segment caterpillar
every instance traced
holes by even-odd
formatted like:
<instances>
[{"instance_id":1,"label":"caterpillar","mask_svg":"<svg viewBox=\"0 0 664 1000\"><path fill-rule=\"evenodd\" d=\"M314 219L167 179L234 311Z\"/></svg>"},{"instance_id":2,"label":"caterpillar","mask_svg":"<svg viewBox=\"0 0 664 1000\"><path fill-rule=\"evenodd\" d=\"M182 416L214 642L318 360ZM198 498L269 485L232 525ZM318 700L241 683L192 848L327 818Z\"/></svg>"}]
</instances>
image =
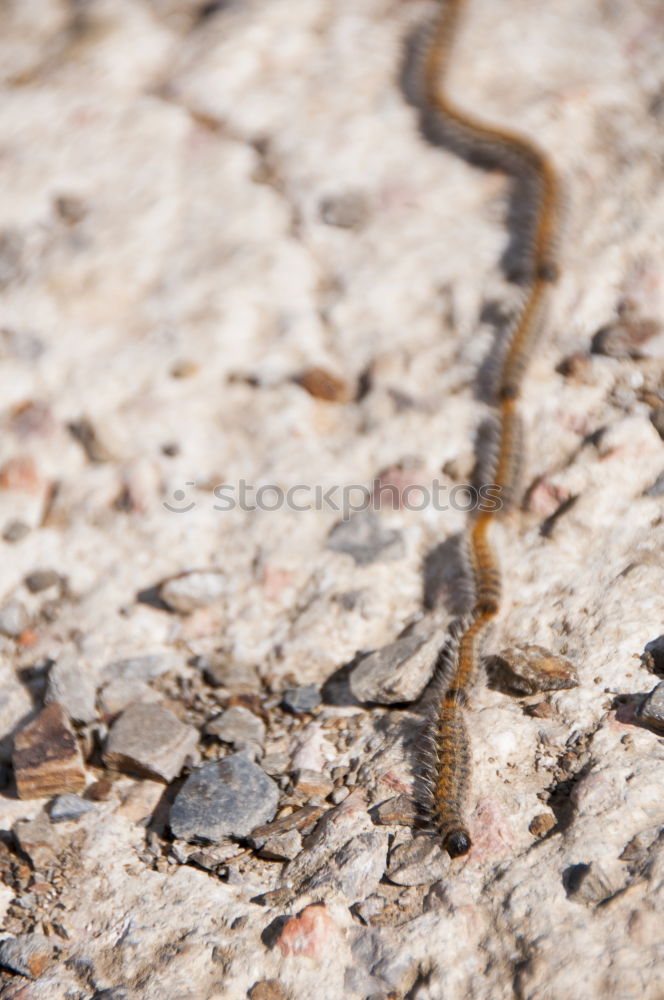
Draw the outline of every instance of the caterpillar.
<instances>
[{"instance_id":1,"label":"caterpillar","mask_svg":"<svg viewBox=\"0 0 664 1000\"><path fill-rule=\"evenodd\" d=\"M557 255L560 208L560 195L556 172L548 157L530 141L512 131L482 123L454 105L443 90L444 73L464 0L440 0L439 10L427 38L420 65L419 98L423 129L428 140L451 149L472 163L512 174L529 202L529 228L522 242L522 265L515 278L527 288L520 307L507 333L496 376L494 414L484 469L478 457L479 473L490 477L502 492L503 510L512 508L517 491L522 451L522 431L517 407L524 375L545 318L548 293L559 272ZM439 682L439 693L429 732L430 759L427 779L428 801L423 804L433 827L451 858L464 856L473 845L463 813L470 782L470 752L465 715L475 678L487 625L500 613L502 571L490 536L493 521L500 512L478 511L469 527L466 542L467 559L472 586L472 609L467 620L459 625L444 647L445 675Z\"/></svg>"}]
</instances>

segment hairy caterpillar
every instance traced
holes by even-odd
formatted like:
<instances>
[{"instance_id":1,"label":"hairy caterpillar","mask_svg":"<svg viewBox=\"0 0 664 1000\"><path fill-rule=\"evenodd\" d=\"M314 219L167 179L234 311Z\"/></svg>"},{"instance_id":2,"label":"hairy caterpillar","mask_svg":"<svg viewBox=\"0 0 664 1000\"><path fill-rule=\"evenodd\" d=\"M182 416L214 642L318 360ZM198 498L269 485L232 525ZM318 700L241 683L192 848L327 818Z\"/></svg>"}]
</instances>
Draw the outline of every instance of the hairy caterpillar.
<instances>
[{"instance_id":1,"label":"hairy caterpillar","mask_svg":"<svg viewBox=\"0 0 664 1000\"><path fill-rule=\"evenodd\" d=\"M529 227L522 246L523 265L518 279L527 286L521 306L509 329L496 378L495 415L487 448L488 466L480 471L502 489L504 508L510 509L517 489L522 451L522 432L517 407L523 378L544 319L548 287L558 277L557 244L560 200L556 172L548 157L529 141L507 129L485 125L455 106L442 90L445 65L464 0L443 0L425 46L418 91L424 133L431 141L451 149L472 163L500 169L514 176L529 200ZM433 826L451 858L467 854L472 842L462 814L470 778L470 751L464 714L477 671L483 635L489 622L499 613L501 597L500 565L490 537L491 525L498 512L483 511L476 513L467 535L467 555L473 587L473 603L470 618L459 626L445 648L446 669L431 725L427 807Z\"/></svg>"}]
</instances>

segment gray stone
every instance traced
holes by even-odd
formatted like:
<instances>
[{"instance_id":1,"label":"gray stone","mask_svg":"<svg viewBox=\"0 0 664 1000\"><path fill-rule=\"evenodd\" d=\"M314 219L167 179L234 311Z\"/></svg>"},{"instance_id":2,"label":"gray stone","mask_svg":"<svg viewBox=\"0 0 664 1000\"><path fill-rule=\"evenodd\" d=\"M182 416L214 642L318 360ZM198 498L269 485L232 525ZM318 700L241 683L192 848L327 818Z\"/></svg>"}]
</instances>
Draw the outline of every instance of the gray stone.
<instances>
[{"instance_id":1,"label":"gray stone","mask_svg":"<svg viewBox=\"0 0 664 1000\"><path fill-rule=\"evenodd\" d=\"M398 530L385 528L379 516L374 511L364 511L353 515L347 520L342 520L333 526L325 546L330 550L351 555L357 565L367 565L380 559L397 559L402 557L405 551L402 533Z\"/></svg>"},{"instance_id":2,"label":"gray stone","mask_svg":"<svg viewBox=\"0 0 664 1000\"><path fill-rule=\"evenodd\" d=\"M175 799L170 812L170 825L174 836L185 840L213 843L227 836L246 837L254 828L271 820L277 808L279 793L276 783L244 754L238 753L223 760L205 764L191 773Z\"/></svg>"},{"instance_id":3,"label":"gray stone","mask_svg":"<svg viewBox=\"0 0 664 1000\"><path fill-rule=\"evenodd\" d=\"M112 726L103 756L105 764L110 768L168 782L180 773L188 756L194 752L198 739L197 730L180 722L174 714L157 704L138 703L127 708Z\"/></svg>"},{"instance_id":4,"label":"gray stone","mask_svg":"<svg viewBox=\"0 0 664 1000\"><path fill-rule=\"evenodd\" d=\"M206 681L214 687L222 687L230 689L237 693L251 693L257 691L260 685L257 669L255 665L240 664L223 651L217 651L197 657L196 666L201 670Z\"/></svg>"},{"instance_id":5,"label":"gray stone","mask_svg":"<svg viewBox=\"0 0 664 1000\"><path fill-rule=\"evenodd\" d=\"M0 964L19 974L31 979L36 979L42 974L53 958L54 950L53 946L42 934L32 933L16 937L8 937L0 941Z\"/></svg>"},{"instance_id":6,"label":"gray stone","mask_svg":"<svg viewBox=\"0 0 664 1000\"><path fill-rule=\"evenodd\" d=\"M52 823L57 823L65 821L76 820L86 813L94 809L94 803L83 799L77 795L71 794L64 794L56 797L50 805L49 810L50 819Z\"/></svg>"},{"instance_id":7,"label":"gray stone","mask_svg":"<svg viewBox=\"0 0 664 1000\"><path fill-rule=\"evenodd\" d=\"M19 541L25 537L31 530L29 525L22 521L15 519L8 522L4 528L2 538L9 543L14 543Z\"/></svg>"},{"instance_id":8,"label":"gray stone","mask_svg":"<svg viewBox=\"0 0 664 1000\"><path fill-rule=\"evenodd\" d=\"M375 823L383 825L395 825L412 826L416 818L416 808L412 798L404 794L399 794L375 806L370 812Z\"/></svg>"},{"instance_id":9,"label":"gray stone","mask_svg":"<svg viewBox=\"0 0 664 1000\"><path fill-rule=\"evenodd\" d=\"M541 646L532 644L525 644L504 649L489 661L489 671L500 687L518 695L531 694L538 691L566 689L577 686L579 682L575 667L569 660Z\"/></svg>"},{"instance_id":10,"label":"gray stone","mask_svg":"<svg viewBox=\"0 0 664 1000\"><path fill-rule=\"evenodd\" d=\"M662 472L650 487L644 491L644 495L654 497L660 496L664 494L664 472Z\"/></svg>"},{"instance_id":11,"label":"gray stone","mask_svg":"<svg viewBox=\"0 0 664 1000\"><path fill-rule=\"evenodd\" d=\"M109 681L119 679L149 682L169 671L177 669L182 663L182 657L171 652L161 652L112 661L103 668L103 677Z\"/></svg>"},{"instance_id":12,"label":"gray stone","mask_svg":"<svg viewBox=\"0 0 664 1000\"><path fill-rule=\"evenodd\" d=\"M22 603L17 600L9 600L0 610L0 633L13 638L17 637L28 627L29 621L29 617L26 609Z\"/></svg>"},{"instance_id":13,"label":"gray stone","mask_svg":"<svg viewBox=\"0 0 664 1000\"><path fill-rule=\"evenodd\" d=\"M110 681L100 689L97 700L101 712L107 715L114 716L120 713L131 704L137 702L147 703L160 701L160 695L146 682L129 678L121 677Z\"/></svg>"},{"instance_id":14,"label":"gray stone","mask_svg":"<svg viewBox=\"0 0 664 1000\"><path fill-rule=\"evenodd\" d=\"M396 846L390 853L386 874L389 880L398 885L408 886L429 884L446 876L449 870L450 859L433 837L419 837L413 840Z\"/></svg>"},{"instance_id":15,"label":"gray stone","mask_svg":"<svg viewBox=\"0 0 664 1000\"><path fill-rule=\"evenodd\" d=\"M57 702L63 705L70 719L76 722L85 723L91 722L96 718L95 695L95 685L92 677L73 650L65 650L51 667L49 671L47 689L45 699L46 703Z\"/></svg>"},{"instance_id":16,"label":"gray stone","mask_svg":"<svg viewBox=\"0 0 664 1000\"><path fill-rule=\"evenodd\" d=\"M31 593L38 593L55 586L59 586L61 582L59 574L53 570L36 570L27 575L25 579L26 586Z\"/></svg>"},{"instance_id":17,"label":"gray stone","mask_svg":"<svg viewBox=\"0 0 664 1000\"><path fill-rule=\"evenodd\" d=\"M388 832L383 830L373 830L361 834L347 842L334 856L335 871L332 879L348 900L356 901L364 898L376 889L385 871L388 840Z\"/></svg>"},{"instance_id":18,"label":"gray stone","mask_svg":"<svg viewBox=\"0 0 664 1000\"><path fill-rule=\"evenodd\" d=\"M63 843L61 836L51 823L45 811L41 810L32 820L19 820L14 824L13 833L23 852L29 857L32 864L36 869L48 869L54 865L62 851Z\"/></svg>"},{"instance_id":19,"label":"gray stone","mask_svg":"<svg viewBox=\"0 0 664 1000\"><path fill-rule=\"evenodd\" d=\"M430 628L425 626L416 629L362 659L350 674L349 682L352 693L361 702L388 704L414 701L421 694L431 677L438 649L442 642L441 635L431 633Z\"/></svg>"},{"instance_id":20,"label":"gray stone","mask_svg":"<svg viewBox=\"0 0 664 1000\"><path fill-rule=\"evenodd\" d=\"M268 860L287 861L291 860L299 854L302 848L302 838L299 832L293 829L267 838L259 851L260 856Z\"/></svg>"},{"instance_id":21,"label":"gray stone","mask_svg":"<svg viewBox=\"0 0 664 1000\"><path fill-rule=\"evenodd\" d=\"M302 714L312 712L321 702L321 693L319 688L315 685L311 684L293 688L286 689L282 698L282 707L293 714Z\"/></svg>"},{"instance_id":22,"label":"gray stone","mask_svg":"<svg viewBox=\"0 0 664 1000\"><path fill-rule=\"evenodd\" d=\"M641 659L644 664L650 671L664 676L664 634L646 643Z\"/></svg>"},{"instance_id":23,"label":"gray stone","mask_svg":"<svg viewBox=\"0 0 664 1000\"><path fill-rule=\"evenodd\" d=\"M660 732L664 732L664 681L659 683L647 697L640 707L638 713L638 718L647 725Z\"/></svg>"},{"instance_id":24,"label":"gray stone","mask_svg":"<svg viewBox=\"0 0 664 1000\"><path fill-rule=\"evenodd\" d=\"M211 720L205 725L204 732L206 736L213 736L226 743L230 744L237 750L262 747L265 739L265 725L261 719L252 712L242 706L235 705L229 708Z\"/></svg>"},{"instance_id":25,"label":"gray stone","mask_svg":"<svg viewBox=\"0 0 664 1000\"><path fill-rule=\"evenodd\" d=\"M320 204L320 211L321 219L328 225L347 229L358 228L364 224L368 215L368 207L367 200L364 194L358 191L349 191L337 195L325 197Z\"/></svg>"},{"instance_id":26,"label":"gray stone","mask_svg":"<svg viewBox=\"0 0 664 1000\"><path fill-rule=\"evenodd\" d=\"M174 611L185 614L202 607L206 607L223 598L226 592L226 575L217 571L193 571L170 579L160 585L160 598Z\"/></svg>"},{"instance_id":27,"label":"gray stone","mask_svg":"<svg viewBox=\"0 0 664 1000\"><path fill-rule=\"evenodd\" d=\"M576 864L565 870L563 877L563 881L569 898L586 906L595 906L610 898L616 891L608 875L601 865L594 862L588 864Z\"/></svg>"}]
</instances>

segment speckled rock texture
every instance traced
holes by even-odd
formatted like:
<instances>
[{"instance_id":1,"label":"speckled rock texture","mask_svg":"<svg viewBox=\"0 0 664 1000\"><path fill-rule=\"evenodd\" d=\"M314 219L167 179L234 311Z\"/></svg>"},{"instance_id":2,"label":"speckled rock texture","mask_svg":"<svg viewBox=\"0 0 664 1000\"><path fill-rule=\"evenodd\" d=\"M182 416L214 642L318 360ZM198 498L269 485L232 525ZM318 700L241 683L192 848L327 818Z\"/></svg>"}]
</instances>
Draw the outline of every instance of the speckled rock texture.
<instances>
[{"instance_id":1,"label":"speckled rock texture","mask_svg":"<svg viewBox=\"0 0 664 1000\"><path fill-rule=\"evenodd\" d=\"M428 0L5 0L0 6L0 359L0 990L2 1000L227 1000L231 998L456 1000L663 997L664 753L659 694L642 707L662 677L664 310L662 266L664 219L664 13L660 0L469 0L446 85L457 101L480 118L522 131L550 154L567 192L559 280L519 406L526 431L522 502L500 528L506 596L484 655L535 645L569 664L576 686L522 693L480 679L468 709L473 761L469 856L451 862L434 841L413 836L410 807L426 710L424 647L458 615L456 541L468 518L451 493L472 476L475 431L487 412L476 385L500 324L519 298L500 264L510 240L510 181L425 142L401 82L406 44L435 9ZM258 830L236 832L222 820L211 844L176 837L168 820L189 776L251 744L251 763L279 793ZM57 698L85 763L78 795L95 807L52 824L53 798L18 799L12 764L14 738ZM137 703L158 706L198 733L196 747L159 781L107 769L103 754L116 719ZM235 707L231 743L205 726ZM321 697L294 711L284 693L311 686ZM418 502L437 483L443 503Z\"/></svg>"}]
</instances>

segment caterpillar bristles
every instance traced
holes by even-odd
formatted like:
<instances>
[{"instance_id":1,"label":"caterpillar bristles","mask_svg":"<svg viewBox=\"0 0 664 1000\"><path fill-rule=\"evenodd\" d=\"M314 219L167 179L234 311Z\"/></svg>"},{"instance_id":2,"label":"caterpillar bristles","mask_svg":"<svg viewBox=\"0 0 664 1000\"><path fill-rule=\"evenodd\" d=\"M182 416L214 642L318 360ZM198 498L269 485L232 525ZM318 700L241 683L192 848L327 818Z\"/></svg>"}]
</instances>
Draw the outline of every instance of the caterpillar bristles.
<instances>
[{"instance_id":1,"label":"caterpillar bristles","mask_svg":"<svg viewBox=\"0 0 664 1000\"><path fill-rule=\"evenodd\" d=\"M524 438L517 407L524 376L543 324L549 288L559 275L558 251L560 197L556 173L548 157L533 144L513 131L486 125L455 106L442 90L446 61L464 0L447 0L440 7L426 43L420 39L410 50L410 99L418 105L423 133L432 143L444 146L471 163L500 169L516 178L509 209L512 237L504 258L514 276L527 290L497 346L492 385L493 418L482 425L476 444L475 486L491 484L501 492L502 511L513 509L519 488ZM423 746L421 775L416 778L420 806L451 858L465 856L473 844L463 815L470 779L470 751L465 715L487 629L500 610L502 583L500 566L491 538L491 527L498 510L478 508L473 515L466 538L465 558L472 583L472 611L470 617L454 625L447 643L440 649L435 666L437 704ZM415 83L413 69L420 73Z\"/></svg>"}]
</instances>

